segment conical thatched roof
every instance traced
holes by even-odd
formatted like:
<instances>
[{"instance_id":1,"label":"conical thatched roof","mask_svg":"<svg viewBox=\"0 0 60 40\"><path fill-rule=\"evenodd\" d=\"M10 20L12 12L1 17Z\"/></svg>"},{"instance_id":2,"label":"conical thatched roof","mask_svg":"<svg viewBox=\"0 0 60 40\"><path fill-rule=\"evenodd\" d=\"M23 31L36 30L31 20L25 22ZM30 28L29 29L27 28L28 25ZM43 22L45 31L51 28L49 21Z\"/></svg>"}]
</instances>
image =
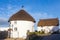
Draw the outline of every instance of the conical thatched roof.
<instances>
[{"instance_id":1,"label":"conical thatched roof","mask_svg":"<svg viewBox=\"0 0 60 40\"><path fill-rule=\"evenodd\" d=\"M13 15L12 15L8 21L9 23L9 21L20 20L24 20L31 21L35 22L34 18L30 15L24 10L20 10L20 11Z\"/></svg>"},{"instance_id":2,"label":"conical thatched roof","mask_svg":"<svg viewBox=\"0 0 60 40\"><path fill-rule=\"evenodd\" d=\"M38 26L58 26L59 25L59 21L58 18L53 18L49 19L42 19L38 22Z\"/></svg>"}]
</instances>

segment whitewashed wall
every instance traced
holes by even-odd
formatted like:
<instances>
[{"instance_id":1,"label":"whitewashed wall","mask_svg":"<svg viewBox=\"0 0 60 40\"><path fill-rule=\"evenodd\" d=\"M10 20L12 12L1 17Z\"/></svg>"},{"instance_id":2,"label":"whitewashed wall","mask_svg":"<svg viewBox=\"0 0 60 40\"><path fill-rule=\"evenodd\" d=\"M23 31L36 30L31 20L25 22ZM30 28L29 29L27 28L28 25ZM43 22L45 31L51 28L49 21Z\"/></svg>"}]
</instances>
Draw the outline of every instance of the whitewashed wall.
<instances>
[{"instance_id":1,"label":"whitewashed wall","mask_svg":"<svg viewBox=\"0 0 60 40\"><path fill-rule=\"evenodd\" d=\"M60 28L60 19L59 21L59 30Z\"/></svg>"},{"instance_id":2,"label":"whitewashed wall","mask_svg":"<svg viewBox=\"0 0 60 40\"><path fill-rule=\"evenodd\" d=\"M51 32L52 31L53 32L58 30L60 28L57 26L43 26L45 27L38 26L40 27L36 27L38 28L37 31L41 31L41 30L45 31L45 33Z\"/></svg>"},{"instance_id":3,"label":"whitewashed wall","mask_svg":"<svg viewBox=\"0 0 60 40\"><path fill-rule=\"evenodd\" d=\"M59 33L60 31L60 19L59 21Z\"/></svg>"},{"instance_id":4,"label":"whitewashed wall","mask_svg":"<svg viewBox=\"0 0 60 40\"><path fill-rule=\"evenodd\" d=\"M31 32L35 31L34 30L33 26L34 28L34 22L30 21L25 21L19 20L21 21L11 21L10 28L14 29L13 30L12 32L11 30L11 38L26 38L27 34L26 36L27 33L27 29L28 30ZM14 30L15 27L17 27L17 31ZM16 23L15 24L15 22L16 22Z\"/></svg>"}]
</instances>

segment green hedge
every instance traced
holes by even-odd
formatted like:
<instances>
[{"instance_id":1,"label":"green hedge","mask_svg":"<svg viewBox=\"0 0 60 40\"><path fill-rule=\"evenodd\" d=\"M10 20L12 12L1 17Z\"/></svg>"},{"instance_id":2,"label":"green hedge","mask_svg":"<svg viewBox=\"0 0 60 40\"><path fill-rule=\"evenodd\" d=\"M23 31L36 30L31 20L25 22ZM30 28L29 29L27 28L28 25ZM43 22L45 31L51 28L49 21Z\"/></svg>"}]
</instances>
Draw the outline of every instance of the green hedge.
<instances>
[{"instance_id":1,"label":"green hedge","mask_svg":"<svg viewBox=\"0 0 60 40\"><path fill-rule=\"evenodd\" d=\"M28 35L37 34L35 35L40 34L45 34L44 31L39 31L37 32L28 32L27 35Z\"/></svg>"}]
</instances>

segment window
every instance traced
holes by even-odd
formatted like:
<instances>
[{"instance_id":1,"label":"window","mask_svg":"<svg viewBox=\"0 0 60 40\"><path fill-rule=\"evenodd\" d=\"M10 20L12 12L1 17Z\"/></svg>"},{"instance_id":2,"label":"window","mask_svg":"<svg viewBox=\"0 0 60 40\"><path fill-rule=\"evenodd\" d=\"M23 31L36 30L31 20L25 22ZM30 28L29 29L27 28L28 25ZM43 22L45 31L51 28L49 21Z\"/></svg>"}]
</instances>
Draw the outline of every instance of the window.
<instances>
[{"instance_id":1,"label":"window","mask_svg":"<svg viewBox=\"0 0 60 40\"><path fill-rule=\"evenodd\" d=\"M17 24L17 21L13 22L16 24Z\"/></svg>"},{"instance_id":2,"label":"window","mask_svg":"<svg viewBox=\"0 0 60 40\"><path fill-rule=\"evenodd\" d=\"M14 30L17 31L17 28L15 26Z\"/></svg>"},{"instance_id":3,"label":"window","mask_svg":"<svg viewBox=\"0 0 60 40\"><path fill-rule=\"evenodd\" d=\"M13 28L13 25L12 26Z\"/></svg>"}]
</instances>

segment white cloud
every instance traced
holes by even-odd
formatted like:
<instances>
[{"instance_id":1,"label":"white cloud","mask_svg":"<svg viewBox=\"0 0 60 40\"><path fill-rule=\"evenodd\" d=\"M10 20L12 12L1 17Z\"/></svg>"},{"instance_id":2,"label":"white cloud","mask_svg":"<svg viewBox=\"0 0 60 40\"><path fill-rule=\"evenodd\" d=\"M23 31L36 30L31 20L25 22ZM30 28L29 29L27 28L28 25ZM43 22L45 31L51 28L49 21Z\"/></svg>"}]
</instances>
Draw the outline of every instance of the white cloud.
<instances>
[{"instance_id":1,"label":"white cloud","mask_svg":"<svg viewBox=\"0 0 60 40\"><path fill-rule=\"evenodd\" d=\"M11 13L9 15L9 13L12 9L13 8L10 4L5 7L0 7L0 17L8 17Z\"/></svg>"},{"instance_id":2,"label":"white cloud","mask_svg":"<svg viewBox=\"0 0 60 40\"><path fill-rule=\"evenodd\" d=\"M7 7L7 10L11 10L13 7L13 6L9 4Z\"/></svg>"},{"instance_id":3,"label":"white cloud","mask_svg":"<svg viewBox=\"0 0 60 40\"><path fill-rule=\"evenodd\" d=\"M55 17L51 14L45 13L35 13L33 14L34 13L31 14L36 20L37 21L41 19L53 18Z\"/></svg>"},{"instance_id":4,"label":"white cloud","mask_svg":"<svg viewBox=\"0 0 60 40\"><path fill-rule=\"evenodd\" d=\"M4 10L4 8L0 8L0 10Z\"/></svg>"},{"instance_id":5,"label":"white cloud","mask_svg":"<svg viewBox=\"0 0 60 40\"><path fill-rule=\"evenodd\" d=\"M13 14L17 12L17 11L21 9L18 7L16 6L18 5L14 5L14 6L10 4L8 5L7 6L7 12L6 10L7 14L8 18L9 17Z\"/></svg>"},{"instance_id":6,"label":"white cloud","mask_svg":"<svg viewBox=\"0 0 60 40\"><path fill-rule=\"evenodd\" d=\"M19 9L15 6L13 6L9 4L9 5L6 6L6 8L1 7L0 10L3 10L1 11L0 12L0 26L8 26L9 25L8 20L8 19L12 14L17 13L15 12ZM16 9L15 10L15 8L16 8Z\"/></svg>"},{"instance_id":7,"label":"white cloud","mask_svg":"<svg viewBox=\"0 0 60 40\"><path fill-rule=\"evenodd\" d=\"M30 8L28 7L25 9L34 17L36 21L39 21L41 19L53 18L55 18L54 15L51 14L46 12L33 12L32 8L31 6ZM31 12L28 11L32 10Z\"/></svg>"}]
</instances>

